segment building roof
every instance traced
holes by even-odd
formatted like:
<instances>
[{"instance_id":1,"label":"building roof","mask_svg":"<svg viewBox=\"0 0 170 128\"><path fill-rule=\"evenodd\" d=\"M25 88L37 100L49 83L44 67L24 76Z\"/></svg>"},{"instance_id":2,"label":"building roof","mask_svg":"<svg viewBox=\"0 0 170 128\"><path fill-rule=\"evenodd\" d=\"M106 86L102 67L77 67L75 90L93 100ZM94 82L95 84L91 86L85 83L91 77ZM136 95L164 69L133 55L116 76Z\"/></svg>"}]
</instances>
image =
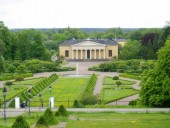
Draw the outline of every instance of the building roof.
<instances>
[{"instance_id":1,"label":"building roof","mask_svg":"<svg viewBox=\"0 0 170 128\"><path fill-rule=\"evenodd\" d=\"M67 46L76 44L87 41L90 41L102 44L109 45L117 45L117 42L115 40L111 39L87 39L77 40L71 39L73 40L68 40L60 44L60 46Z\"/></svg>"},{"instance_id":2,"label":"building roof","mask_svg":"<svg viewBox=\"0 0 170 128\"><path fill-rule=\"evenodd\" d=\"M126 42L126 39L113 39L117 42Z\"/></svg>"}]
</instances>

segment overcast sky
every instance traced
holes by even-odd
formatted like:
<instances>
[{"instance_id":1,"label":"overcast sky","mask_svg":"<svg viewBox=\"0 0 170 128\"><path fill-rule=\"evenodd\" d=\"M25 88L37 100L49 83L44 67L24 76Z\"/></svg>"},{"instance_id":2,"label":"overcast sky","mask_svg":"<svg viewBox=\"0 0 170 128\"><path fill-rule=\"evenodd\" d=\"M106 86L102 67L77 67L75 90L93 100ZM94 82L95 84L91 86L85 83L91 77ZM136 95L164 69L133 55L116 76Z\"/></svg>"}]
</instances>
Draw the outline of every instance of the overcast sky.
<instances>
[{"instance_id":1,"label":"overcast sky","mask_svg":"<svg viewBox=\"0 0 170 128\"><path fill-rule=\"evenodd\" d=\"M0 20L3 21L8 28L61 28L66 27L85 28L89 27L96 28L107 28L114 27L129 28L162 27L166 24L165 21L170 21L170 0L0 0Z\"/></svg>"}]
</instances>

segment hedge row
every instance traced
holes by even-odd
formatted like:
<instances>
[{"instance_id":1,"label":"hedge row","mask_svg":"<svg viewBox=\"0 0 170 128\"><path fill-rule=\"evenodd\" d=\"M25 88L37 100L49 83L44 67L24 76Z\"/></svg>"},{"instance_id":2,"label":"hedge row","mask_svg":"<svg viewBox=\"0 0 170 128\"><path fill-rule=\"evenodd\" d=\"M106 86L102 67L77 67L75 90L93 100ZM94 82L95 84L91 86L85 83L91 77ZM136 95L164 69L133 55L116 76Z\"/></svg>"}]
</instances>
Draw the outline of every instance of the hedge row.
<instances>
[{"instance_id":1,"label":"hedge row","mask_svg":"<svg viewBox=\"0 0 170 128\"><path fill-rule=\"evenodd\" d=\"M51 76L47 78L42 80L42 81L35 85L30 89L31 94L30 97L31 99L34 95L35 96L44 89L57 79L58 79L58 76L56 74L52 74ZM20 97L20 101L21 103L25 101L28 101L29 99L28 92L26 91L22 93L19 97ZM15 99L11 102L10 107L14 107L15 101Z\"/></svg>"},{"instance_id":2,"label":"hedge row","mask_svg":"<svg viewBox=\"0 0 170 128\"><path fill-rule=\"evenodd\" d=\"M90 78L88 83L83 93L81 94L80 99L81 100L86 99L84 98L90 95L93 95L94 86L96 85L97 77L96 73L95 75L94 73Z\"/></svg>"},{"instance_id":3,"label":"hedge row","mask_svg":"<svg viewBox=\"0 0 170 128\"><path fill-rule=\"evenodd\" d=\"M18 77L25 77L23 78L28 77L32 77L34 75L31 73L27 73L23 74L9 74L1 75L0 77L0 81L10 80L14 79Z\"/></svg>"}]
</instances>

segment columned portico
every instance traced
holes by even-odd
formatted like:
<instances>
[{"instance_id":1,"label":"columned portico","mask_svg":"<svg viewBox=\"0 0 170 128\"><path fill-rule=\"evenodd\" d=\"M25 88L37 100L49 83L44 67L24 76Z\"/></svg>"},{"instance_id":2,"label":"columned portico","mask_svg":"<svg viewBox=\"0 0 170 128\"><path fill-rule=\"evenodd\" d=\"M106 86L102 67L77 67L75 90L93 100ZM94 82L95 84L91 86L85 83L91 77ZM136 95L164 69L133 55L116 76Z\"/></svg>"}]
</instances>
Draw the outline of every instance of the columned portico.
<instances>
[{"instance_id":1,"label":"columned portico","mask_svg":"<svg viewBox=\"0 0 170 128\"><path fill-rule=\"evenodd\" d=\"M72 52L72 57L71 55L72 60L77 59L105 59L105 49L73 49Z\"/></svg>"}]
</instances>

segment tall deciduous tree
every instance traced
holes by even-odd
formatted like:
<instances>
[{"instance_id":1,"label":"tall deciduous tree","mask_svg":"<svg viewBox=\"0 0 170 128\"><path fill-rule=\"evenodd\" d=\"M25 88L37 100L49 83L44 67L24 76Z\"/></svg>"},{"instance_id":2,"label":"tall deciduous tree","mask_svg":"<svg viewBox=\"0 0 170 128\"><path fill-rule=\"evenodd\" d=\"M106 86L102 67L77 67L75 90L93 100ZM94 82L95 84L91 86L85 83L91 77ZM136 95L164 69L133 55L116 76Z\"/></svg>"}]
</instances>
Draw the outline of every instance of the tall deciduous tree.
<instances>
[{"instance_id":1,"label":"tall deciduous tree","mask_svg":"<svg viewBox=\"0 0 170 128\"><path fill-rule=\"evenodd\" d=\"M153 69L147 72L146 74L146 71L142 81L142 87L140 93L142 103L146 105L161 107L170 107L170 40L167 40L165 46L160 49L158 53L158 61L157 66Z\"/></svg>"},{"instance_id":2,"label":"tall deciduous tree","mask_svg":"<svg viewBox=\"0 0 170 128\"><path fill-rule=\"evenodd\" d=\"M125 45L125 46L121 48L123 49L121 49L119 57L122 59L136 59L140 58L139 54L141 45L140 44L138 41L133 41L129 40Z\"/></svg>"}]
</instances>

